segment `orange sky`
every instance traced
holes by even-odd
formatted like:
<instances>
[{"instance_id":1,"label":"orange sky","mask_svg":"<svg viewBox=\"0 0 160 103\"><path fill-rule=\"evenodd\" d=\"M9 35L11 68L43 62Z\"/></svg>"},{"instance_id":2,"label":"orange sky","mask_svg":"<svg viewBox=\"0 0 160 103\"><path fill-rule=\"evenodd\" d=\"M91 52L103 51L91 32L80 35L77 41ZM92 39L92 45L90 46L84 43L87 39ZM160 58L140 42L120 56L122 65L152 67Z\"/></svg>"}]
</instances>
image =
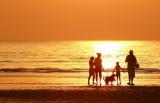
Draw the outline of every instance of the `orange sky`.
<instances>
[{"instance_id":1,"label":"orange sky","mask_svg":"<svg viewBox=\"0 0 160 103\"><path fill-rule=\"evenodd\" d=\"M160 40L160 0L1 0L0 5L0 40L16 41L17 40L38 40L42 41L51 40L84 40L89 39L93 40L110 39L114 40L143 39L147 39Z\"/></svg>"}]
</instances>

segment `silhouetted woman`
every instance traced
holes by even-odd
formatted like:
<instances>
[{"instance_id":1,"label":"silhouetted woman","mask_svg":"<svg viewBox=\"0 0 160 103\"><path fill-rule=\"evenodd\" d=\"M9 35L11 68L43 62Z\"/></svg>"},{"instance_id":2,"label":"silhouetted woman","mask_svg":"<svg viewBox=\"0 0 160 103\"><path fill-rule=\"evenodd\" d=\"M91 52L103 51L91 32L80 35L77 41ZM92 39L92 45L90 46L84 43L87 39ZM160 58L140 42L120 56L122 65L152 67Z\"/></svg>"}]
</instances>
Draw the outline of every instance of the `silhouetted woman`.
<instances>
[{"instance_id":1,"label":"silhouetted woman","mask_svg":"<svg viewBox=\"0 0 160 103\"><path fill-rule=\"evenodd\" d=\"M131 51L130 49L129 54L126 58L125 62L129 63L128 64L127 68L128 70L128 72L129 82L126 84L130 85L134 85L133 82L133 80L135 76L135 69L137 64L137 60L135 56L134 55L132 49Z\"/></svg>"},{"instance_id":2,"label":"silhouetted woman","mask_svg":"<svg viewBox=\"0 0 160 103\"><path fill-rule=\"evenodd\" d=\"M90 85L90 79L92 75L93 77L93 86L94 84L94 77L95 79L94 70L94 57L91 57L89 61L89 74L88 81L88 85Z\"/></svg>"}]
</instances>

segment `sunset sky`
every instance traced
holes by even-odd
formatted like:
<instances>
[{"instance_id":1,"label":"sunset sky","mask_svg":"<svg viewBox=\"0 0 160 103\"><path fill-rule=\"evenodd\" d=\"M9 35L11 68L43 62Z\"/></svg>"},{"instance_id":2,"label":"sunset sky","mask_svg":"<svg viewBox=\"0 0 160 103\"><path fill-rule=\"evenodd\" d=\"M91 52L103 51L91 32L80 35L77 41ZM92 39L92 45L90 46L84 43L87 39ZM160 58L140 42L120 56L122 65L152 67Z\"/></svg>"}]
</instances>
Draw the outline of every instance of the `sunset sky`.
<instances>
[{"instance_id":1,"label":"sunset sky","mask_svg":"<svg viewBox=\"0 0 160 103\"><path fill-rule=\"evenodd\" d=\"M3 41L7 40L8 41L27 40L36 41L59 40L119 40L127 40L131 39L135 40L160 40L160 0L0 0L0 40Z\"/></svg>"}]
</instances>

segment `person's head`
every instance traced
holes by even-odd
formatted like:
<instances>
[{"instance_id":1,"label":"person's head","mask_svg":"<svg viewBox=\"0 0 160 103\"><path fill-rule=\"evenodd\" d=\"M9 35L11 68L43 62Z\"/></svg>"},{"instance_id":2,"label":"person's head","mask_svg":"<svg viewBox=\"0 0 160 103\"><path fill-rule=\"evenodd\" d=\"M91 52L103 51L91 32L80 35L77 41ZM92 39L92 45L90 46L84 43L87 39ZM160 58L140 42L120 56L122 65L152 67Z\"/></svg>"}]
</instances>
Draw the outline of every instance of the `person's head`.
<instances>
[{"instance_id":1,"label":"person's head","mask_svg":"<svg viewBox=\"0 0 160 103\"><path fill-rule=\"evenodd\" d=\"M116 65L119 65L119 62L116 62Z\"/></svg>"},{"instance_id":2,"label":"person's head","mask_svg":"<svg viewBox=\"0 0 160 103\"><path fill-rule=\"evenodd\" d=\"M133 50L130 50L129 53L129 55L133 55Z\"/></svg>"},{"instance_id":3,"label":"person's head","mask_svg":"<svg viewBox=\"0 0 160 103\"><path fill-rule=\"evenodd\" d=\"M94 59L93 55L91 58L90 56L90 60L93 61Z\"/></svg>"},{"instance_id":4,"label":"person's head","mask_svg":"<svg viewBox=\"0 0 160 103\"><path fill-rule=\"evenodd\" d=\"M101 53L97 53L97 57L101 57Z\"/></svg>"}]
</instances>

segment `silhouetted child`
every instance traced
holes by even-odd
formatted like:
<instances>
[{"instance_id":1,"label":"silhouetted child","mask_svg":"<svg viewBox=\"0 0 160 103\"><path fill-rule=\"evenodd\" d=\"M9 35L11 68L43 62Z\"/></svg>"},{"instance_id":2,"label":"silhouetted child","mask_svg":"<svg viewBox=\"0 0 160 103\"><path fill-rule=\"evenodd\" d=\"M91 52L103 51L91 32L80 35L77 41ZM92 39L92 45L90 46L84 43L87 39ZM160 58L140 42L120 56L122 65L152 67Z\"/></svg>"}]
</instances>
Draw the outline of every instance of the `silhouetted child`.
<instances>
[{"instance_id":1,"label":"silhouetted child","mask_svg":"<svg viewBox=\"0 0 160 103\"><path fill-rule=\"evenodd\" d=\"M119 66L119 62L116 62L116 66L115 67L114 72L116 72L117 81L117 85L119 80L121 85L121 71L122 69L120 65Z\"/></svg>"},{"instance_id":2,"label":"silhouetted child","mask_svg":"<svg viewBox=\"0 0 160 103\"><path fill-rule=\"evenodd\" d=\"M93 77L93 86L94 84L94 77L95 79L94 70L94 57L91 57L89 61L89 74L88 81L88 85L90 85L90 79L92 75Z\"/></svg>"}]
</instances>

